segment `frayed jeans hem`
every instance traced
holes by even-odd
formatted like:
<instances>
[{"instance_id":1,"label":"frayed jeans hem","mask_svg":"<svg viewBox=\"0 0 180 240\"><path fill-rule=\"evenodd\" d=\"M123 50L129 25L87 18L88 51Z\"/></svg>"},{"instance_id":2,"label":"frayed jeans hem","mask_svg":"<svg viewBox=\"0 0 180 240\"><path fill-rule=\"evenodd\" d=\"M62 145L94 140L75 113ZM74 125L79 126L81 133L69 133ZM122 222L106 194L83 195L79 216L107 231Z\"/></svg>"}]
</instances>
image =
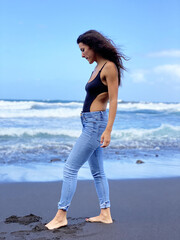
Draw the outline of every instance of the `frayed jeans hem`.
<instances>
[{"instance_id":1,"label":"frayed jeans hem","mask_svg":"<svg viewBox=\"0 0 180 240\"><path fill-rule=\"evenodd\" d=\"M58 210L61 210L68 211L69 207L70 206L66 206L62 207L58 205Z\"/></svg>"},{"instance_id":2,"label":"frayed jeans hem","mask_svg":"<svg viewBox=\"0 0 180 240\"><path fill-rule=\"evenodd\" d=\"M105 202L99 206L101 207L99 208L103 209L110 208L110 201L107 201Z\"/></svg>"}]
</instances>

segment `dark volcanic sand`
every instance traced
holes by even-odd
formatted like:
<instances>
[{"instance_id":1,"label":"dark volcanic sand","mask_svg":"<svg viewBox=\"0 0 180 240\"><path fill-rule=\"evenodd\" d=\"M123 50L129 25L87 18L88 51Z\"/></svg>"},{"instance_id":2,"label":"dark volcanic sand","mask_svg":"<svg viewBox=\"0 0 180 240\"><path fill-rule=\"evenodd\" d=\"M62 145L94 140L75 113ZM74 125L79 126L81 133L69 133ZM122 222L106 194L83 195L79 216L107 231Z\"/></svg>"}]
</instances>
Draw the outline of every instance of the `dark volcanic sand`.
<instances>
[{"instance_id":1,"label":"dark volcanic sand","mask_svg":"<svg viewBox=\"0 0 180 240\"><path fill-rule=\"evenodd\" d=\"M86 223L84 218L97 215L99 212L98 201L95 190L94 185L92 181L79 181L77 190L68 213L68 226L52 231L47 230L44 225L52 219L56 212L60 194L61 182L35 183L6 183L0 184L0 239L17 240L25 239L30 240L80 239L91 240L176 240L180 240L180 178L169 178L165 179L150 179L128 180L109 181L110 186L111 208L114 223L109 225L98 223Z\"/></svg>"}]
</instances>

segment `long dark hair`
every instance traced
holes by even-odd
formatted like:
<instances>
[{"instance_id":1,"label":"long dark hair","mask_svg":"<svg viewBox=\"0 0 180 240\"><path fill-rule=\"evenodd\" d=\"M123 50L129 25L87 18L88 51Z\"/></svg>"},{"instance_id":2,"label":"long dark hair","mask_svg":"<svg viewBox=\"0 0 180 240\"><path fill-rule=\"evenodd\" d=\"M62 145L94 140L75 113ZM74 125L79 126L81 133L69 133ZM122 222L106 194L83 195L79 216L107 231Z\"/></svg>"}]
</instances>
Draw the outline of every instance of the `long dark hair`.
<instances>
[{"instance_id":1,"label":"long dark hair","mask_svg":"<svg viewBox=\"0 0 180 240\"><path fill-rule=\"evenodd\" d=\"M121 79L123 75L123 71L126 70L126 69L123 64L122 59L127 60L128 60L128 56L127 58L116 46L112 40L106 37L97 31L95 30L90 30L80 35L77 39L77 43L79 44L80 42L89 46L93 51L101 56L106 59L110 61L114 62L118 70L118 72L119 86L121 83Z\"/></svg>"}]
</instances>

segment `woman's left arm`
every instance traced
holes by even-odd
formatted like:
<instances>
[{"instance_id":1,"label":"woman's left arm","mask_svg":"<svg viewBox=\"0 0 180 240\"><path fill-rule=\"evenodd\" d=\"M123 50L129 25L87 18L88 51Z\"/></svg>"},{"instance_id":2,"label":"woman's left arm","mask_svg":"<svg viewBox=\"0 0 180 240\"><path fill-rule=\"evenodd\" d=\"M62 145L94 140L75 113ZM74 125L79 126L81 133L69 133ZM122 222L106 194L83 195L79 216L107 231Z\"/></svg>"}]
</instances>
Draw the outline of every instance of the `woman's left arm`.
<instances>
[{"instance_id":1,"label":"woman's left arm","mask_svg":"<svg viewBox=\"0 0 180 240\"><path fill-rule=\"evenodd\" d=\"M111 133L113 125L116 115L117 108L118 90L118 73L117 68L115 64L111 62L110 62L106 64L106 68L104 68L104 72L108 88L109 102L109 111L108 122L105 130L101 136L101 147L106 147L109 145L111 138Z\"/></svg>"}]
</instances>

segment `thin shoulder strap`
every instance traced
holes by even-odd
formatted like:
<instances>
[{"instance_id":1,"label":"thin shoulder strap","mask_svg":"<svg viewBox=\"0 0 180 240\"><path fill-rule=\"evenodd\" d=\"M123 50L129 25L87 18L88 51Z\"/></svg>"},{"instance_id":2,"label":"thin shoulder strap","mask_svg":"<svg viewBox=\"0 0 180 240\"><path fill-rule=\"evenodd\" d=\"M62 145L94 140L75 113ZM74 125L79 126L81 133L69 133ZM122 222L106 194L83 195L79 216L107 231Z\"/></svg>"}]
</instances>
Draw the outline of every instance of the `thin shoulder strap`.
<instances>
[{"instance_id":1,"label":"thin shoulder strap","mask_svg":"<svg viewBox=\"0 0 180 240\"><path fill-rule=\"evenodd\" d=\"M102 66L102 67L99 72L101 72L101 71L104 67L107 62Z\"/></svg>"}]
</instances>

